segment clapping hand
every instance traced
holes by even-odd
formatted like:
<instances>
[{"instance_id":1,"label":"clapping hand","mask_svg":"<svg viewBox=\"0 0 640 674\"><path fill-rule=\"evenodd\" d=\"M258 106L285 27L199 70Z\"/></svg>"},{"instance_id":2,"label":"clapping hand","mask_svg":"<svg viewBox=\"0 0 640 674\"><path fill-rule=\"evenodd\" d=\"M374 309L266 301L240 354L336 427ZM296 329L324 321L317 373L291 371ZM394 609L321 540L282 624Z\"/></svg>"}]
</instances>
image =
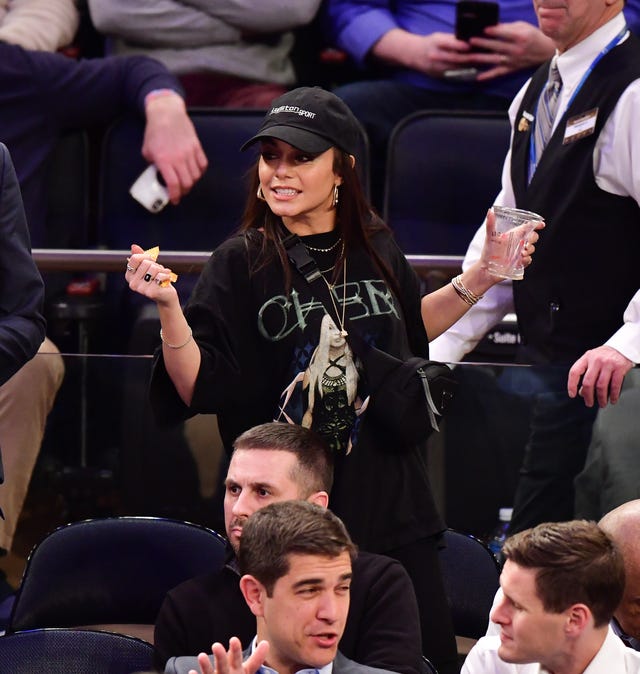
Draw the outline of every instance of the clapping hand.
<instances>
[{"instance_id":1,"label":"clapping hand","mask_svg":"<svg viewBox=\"0 0 640 674\"><path fill-rule=\"evenodd\" d=\"M198 661L202 672L190 670L189 674L255 674L264 662L269 650L269 645L267 641L260 641L251 655L243 662L243 653L240 640L236 637L231 637L228 651L222 644L217 642L212 645L212 650L214 663L211 662L211 658L204 653L198 654Z\"/></svg>"}]
</instances>

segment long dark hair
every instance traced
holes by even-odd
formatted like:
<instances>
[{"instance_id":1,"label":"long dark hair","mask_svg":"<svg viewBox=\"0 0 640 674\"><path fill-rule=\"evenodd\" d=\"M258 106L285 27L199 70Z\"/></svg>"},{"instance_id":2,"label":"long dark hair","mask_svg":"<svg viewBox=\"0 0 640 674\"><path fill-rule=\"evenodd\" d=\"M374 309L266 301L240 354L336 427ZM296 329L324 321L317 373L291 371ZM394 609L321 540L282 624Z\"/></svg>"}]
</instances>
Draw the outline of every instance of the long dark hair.
<instances>
[{"instance_id":1,"label":"long dark hair","mask_svg":"<svg viewBox=\"0 0 640 674\"><path fill-rule=\"evenodd\" d=\"M343 256L356 247L362 247L373 262L375 267L399 298L398 284L392 271L375 249L371 242L373 235L381 231L388 231L388 227L375 212L364 194L359 177L349 154L334 147L333 171L344 179L339 189L339 199L336 209L336 225L343 238L344 246L335 264L335 282L342 268ZM238 232L250 235L252 231L261 230L263 234L260 254L254 262L253 272L269 264L274 257L278 256L284 272L286 291L289 292L291 285L291 266L281 240L285 229L280 217L275 215L264 201L256 197L259 184L258 159L250 173L249 195Z\"/></svg>"}]
</instances>

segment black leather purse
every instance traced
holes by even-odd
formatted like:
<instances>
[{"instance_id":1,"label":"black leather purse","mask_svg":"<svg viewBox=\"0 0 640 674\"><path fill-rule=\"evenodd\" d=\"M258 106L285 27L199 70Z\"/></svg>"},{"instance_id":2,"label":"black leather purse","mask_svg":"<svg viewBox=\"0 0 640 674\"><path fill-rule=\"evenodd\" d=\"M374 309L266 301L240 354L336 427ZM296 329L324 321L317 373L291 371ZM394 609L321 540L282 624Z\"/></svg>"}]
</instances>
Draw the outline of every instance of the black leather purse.
<instances>
[{"instance_id":1,"label":"black leather purse","mask_svg":"<svg viewBox=\"0 0 640 674\"><path fill-rule=\"evenodd\" d=\"M403 445L413 445L425 441L433 431L439 431L439 421L444 415L452 402L458 385L451 367L444 363L419 357L413 357L404 361L368 344L358 333L349 321L347 342L362 364L365 378L370 394L370 400L367 415L372 415L390 438ZM311 286L329 314L331 303L329 293L316 263L298 236L294 234L287 234L281 241L292 264Z\"/></svg>"}]
</instances>

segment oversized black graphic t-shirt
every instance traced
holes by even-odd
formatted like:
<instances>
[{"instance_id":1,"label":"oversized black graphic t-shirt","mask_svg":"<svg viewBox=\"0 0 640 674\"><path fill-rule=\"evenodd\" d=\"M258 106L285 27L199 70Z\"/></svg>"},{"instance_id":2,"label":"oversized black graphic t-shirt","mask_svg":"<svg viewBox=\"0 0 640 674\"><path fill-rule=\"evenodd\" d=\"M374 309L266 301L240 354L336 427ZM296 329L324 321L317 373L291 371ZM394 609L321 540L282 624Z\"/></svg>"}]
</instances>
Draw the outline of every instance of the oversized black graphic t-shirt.
<instances>
[{"instance_id":1,"label":"oversized black graphic t-shirt","mask_svg":"<svg viewBox=\"0 0 640 674\"><path fill-rule=\"evenodd\" d=\"M194 413L216 413L225 446L230 449L233 441L240 433L256 424L276 420L302 424L322 433L336 453L335 482L330 498L332 510L344 520L351 534L362 549L383 552L438 532L444 527L433 503L423 447L400 447L388 433L381 433L373 415L367 415L368 394L365 373L340 334L342 305L349 323L371 344L399 358L428 354L428 344L420 314L420 295L417 277L387 231L375 235L373 245L395 275L402 298L396 298L365 251L357 249L347 254L346 281L339 277L333 289L335 306L326 307L296 270L292 271L292 289L286 294L284 273L277 258L265 265L258 262L260 243L253 237L236 236L220 246L210 258L184 311L201 350L202 362L190 409L183 405L168 377L159 351L151 385L151 402L157 417L165 422L178 421Z\"/></svg>"}]
</instances>

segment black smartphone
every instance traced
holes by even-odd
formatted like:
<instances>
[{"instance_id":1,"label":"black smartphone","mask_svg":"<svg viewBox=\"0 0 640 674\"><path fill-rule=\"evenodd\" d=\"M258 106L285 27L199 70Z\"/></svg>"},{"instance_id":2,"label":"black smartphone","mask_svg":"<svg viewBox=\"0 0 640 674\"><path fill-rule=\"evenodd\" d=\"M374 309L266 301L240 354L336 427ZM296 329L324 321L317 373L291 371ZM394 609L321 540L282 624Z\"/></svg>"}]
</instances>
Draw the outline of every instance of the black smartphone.
<instances>
[{"instance_id":1,"label":"black smartphone","mask_svg":"<svg viewBox=\"0 0 640 674\"><path fill-rule=\"evenodd\" d=\"M499 6L497 2L493 2L481 0L459 0L456 7L456 21L455 34L457 39L467 41L472 37L482 36L485 28L489 26L497 24L499 20Z\"/></svg>"}]
</instances>

